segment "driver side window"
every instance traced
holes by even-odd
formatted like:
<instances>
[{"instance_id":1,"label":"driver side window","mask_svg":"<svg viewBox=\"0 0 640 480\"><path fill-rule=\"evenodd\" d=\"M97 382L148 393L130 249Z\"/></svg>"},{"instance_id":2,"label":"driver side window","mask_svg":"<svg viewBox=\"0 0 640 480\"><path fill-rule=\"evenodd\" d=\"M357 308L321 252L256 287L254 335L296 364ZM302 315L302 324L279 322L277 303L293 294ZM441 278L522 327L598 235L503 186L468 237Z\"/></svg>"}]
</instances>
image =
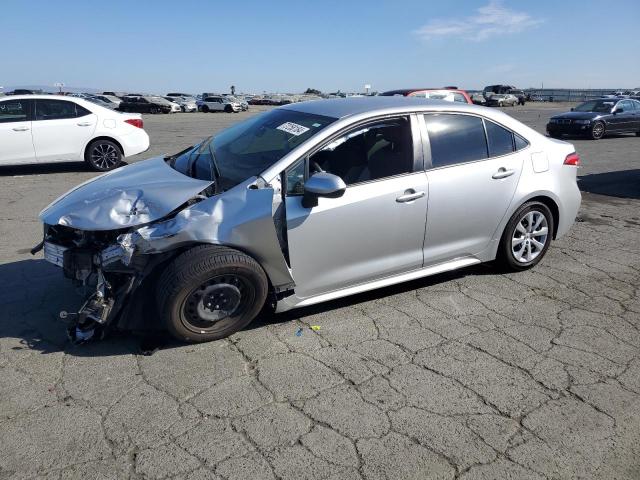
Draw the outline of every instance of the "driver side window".
<instances>
[{"instance_id":1,"label":"driver side window","mask_svg":"<svg viewBox=\"0 0 640 480\"><path fill-rule=\"evenodd\" d=\"M413 172L413 145L409 117L401 117L385 120L361 126L333 140L309 158L309 169L310 175L320 171L324 171L341 177L347 186Z\"/></svg>"}]
</instances>

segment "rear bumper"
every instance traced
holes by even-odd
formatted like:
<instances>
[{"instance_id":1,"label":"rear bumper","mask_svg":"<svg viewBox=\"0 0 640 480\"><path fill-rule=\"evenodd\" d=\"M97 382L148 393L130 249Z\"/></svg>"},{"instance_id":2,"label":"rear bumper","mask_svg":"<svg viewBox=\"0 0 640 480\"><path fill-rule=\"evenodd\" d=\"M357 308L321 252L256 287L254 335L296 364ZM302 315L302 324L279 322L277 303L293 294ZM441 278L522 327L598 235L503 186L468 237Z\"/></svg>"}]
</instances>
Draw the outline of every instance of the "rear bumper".
<instances>
[{"instance_id":1,"label":"rear bumper","mask_svg":"<svg viewBox=\"0 0 640 480\"><path fill-rule=\"evenodd\" d=\"M556 231L556 238L560 238L566 234L574 223L581 204L581 194L575 179L575 177L568 181L568 185L563 190L560 196L559 209L559 219ZM567 170L574 168L565 166Z\"/></svg>"},{"instance_id":2,"label":"rear bumper","mask_svg":"<svg viewBox=\"0 0 640 480\"><path fill-rule=\"evenodd\" d=\"M123 148L124 156L127 157L141 153L149 149L150 141L148 134L142 129L136 129L138 130L126 135L121 136L117 139Z\"/></svg>"}]
</instances>

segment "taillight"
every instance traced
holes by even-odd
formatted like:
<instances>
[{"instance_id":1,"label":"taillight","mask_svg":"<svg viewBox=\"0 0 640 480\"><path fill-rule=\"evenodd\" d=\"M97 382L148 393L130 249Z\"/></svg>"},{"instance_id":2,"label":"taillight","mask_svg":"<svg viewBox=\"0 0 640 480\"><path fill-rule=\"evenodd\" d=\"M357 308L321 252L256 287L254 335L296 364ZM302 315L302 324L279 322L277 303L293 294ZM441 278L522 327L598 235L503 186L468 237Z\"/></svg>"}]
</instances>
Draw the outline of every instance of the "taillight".
<instances>
[{"instance_id":1,"label":"taillight","mask_svg":"<svg viewBox=\"0 0 640 480\"><path fill-rule=\"evenodd\" d=\"M579 155L575 152L574 152L566 156L564 161L564 165L577 166L581 165L580 164L580 159Z\"/></svg>"},{"instance_id":2,"label":"taillight","mask_svg":"<svg viewBox=\"0 0 640 480\"><path fill-rule=\"evenodd\" d=\"M128 119L124 122L138 128L143 128L143 120L141 119Z\"/></svg>"}]
</instances>

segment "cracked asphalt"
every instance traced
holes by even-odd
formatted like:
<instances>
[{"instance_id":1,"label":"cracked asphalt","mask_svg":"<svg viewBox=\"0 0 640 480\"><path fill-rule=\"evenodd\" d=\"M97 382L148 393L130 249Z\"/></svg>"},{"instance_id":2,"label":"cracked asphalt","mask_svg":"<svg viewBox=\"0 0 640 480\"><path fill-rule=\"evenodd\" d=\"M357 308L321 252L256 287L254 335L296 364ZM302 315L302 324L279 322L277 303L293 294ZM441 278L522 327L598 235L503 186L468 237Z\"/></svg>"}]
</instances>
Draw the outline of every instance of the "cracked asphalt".
<instances>
[{"instance_id":1,"label":"cracked asphalt","mask_svg":"<svg viewBox=\"0 0 640 480\"><path fill-rule=\"evenodd\" d=\"M640 137L622 136L599 141L573 140L584 164L580 171L583 202L579 219L567 236L554 243L543 261L531 271L504 275L490 266L478 266L280 315L266 316L229 339L193 346L157 339L150 341L122 333L86 346L70 346L57 312L79 307L79 298L58 269L27 253L41 238L37 214L43 206L74 185L94 175L75 164L1 169L0 279L0 479L337 479L640 479ZM140 158L178 150L249 114L183 114L144 118L154 147ZM509 113L541 131L549 115L567 109L551 103L507 109Z\"/></svg>"}]
</instances>

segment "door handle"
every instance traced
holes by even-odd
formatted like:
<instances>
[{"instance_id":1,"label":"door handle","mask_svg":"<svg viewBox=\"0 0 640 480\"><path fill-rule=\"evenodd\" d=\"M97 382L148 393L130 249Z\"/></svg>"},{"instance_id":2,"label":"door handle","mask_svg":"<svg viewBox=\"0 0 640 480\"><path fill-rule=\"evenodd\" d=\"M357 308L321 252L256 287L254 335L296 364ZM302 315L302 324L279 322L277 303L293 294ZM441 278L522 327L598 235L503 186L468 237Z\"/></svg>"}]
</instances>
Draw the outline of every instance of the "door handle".
<instances>
[{"instance_id":1,"label":"door handle","mask_svg":"<svg viewBox=\"0 0 640 480\"><path fill-rule=\"evenodd\" d=\"M425 196L425 192L423 191L419 191L417 192L412 189L410 189L404 192L406 193L396 198L396 202L401 203L405 203L410 202L416 200Z\"/></svg>"},{"instance_id":2,"label":"door handle","mask_svg":"<svg viewBox=\"0 0 640 480\"><path fill-rule=\"evenodd\" d=\"M501 167L497 172L492 175L493 180L494 179L501 179L506 178L514 174L515 170L511 169L507 169L503 167Z\"/></svg>"},{"instance_id":3,"label":"door handle","mask_svg":"<svg viewBox=\"0 0 640 480\"><path fill-rule=\"evenodd\" d=\"M20 127L14 127L13 130L16 131L27 131L31 128L24 126Z\"/></svg>"},{"instance_id":4,"label":"door handle","mask_svg":"<svg viewBox=\"0 0 640 480\"><path fill-rule=\"evenodd\" d=\"M80 122L76 124L79 126L90 126L93 124L90 122Z\"/></svg>"}]
</instances>

